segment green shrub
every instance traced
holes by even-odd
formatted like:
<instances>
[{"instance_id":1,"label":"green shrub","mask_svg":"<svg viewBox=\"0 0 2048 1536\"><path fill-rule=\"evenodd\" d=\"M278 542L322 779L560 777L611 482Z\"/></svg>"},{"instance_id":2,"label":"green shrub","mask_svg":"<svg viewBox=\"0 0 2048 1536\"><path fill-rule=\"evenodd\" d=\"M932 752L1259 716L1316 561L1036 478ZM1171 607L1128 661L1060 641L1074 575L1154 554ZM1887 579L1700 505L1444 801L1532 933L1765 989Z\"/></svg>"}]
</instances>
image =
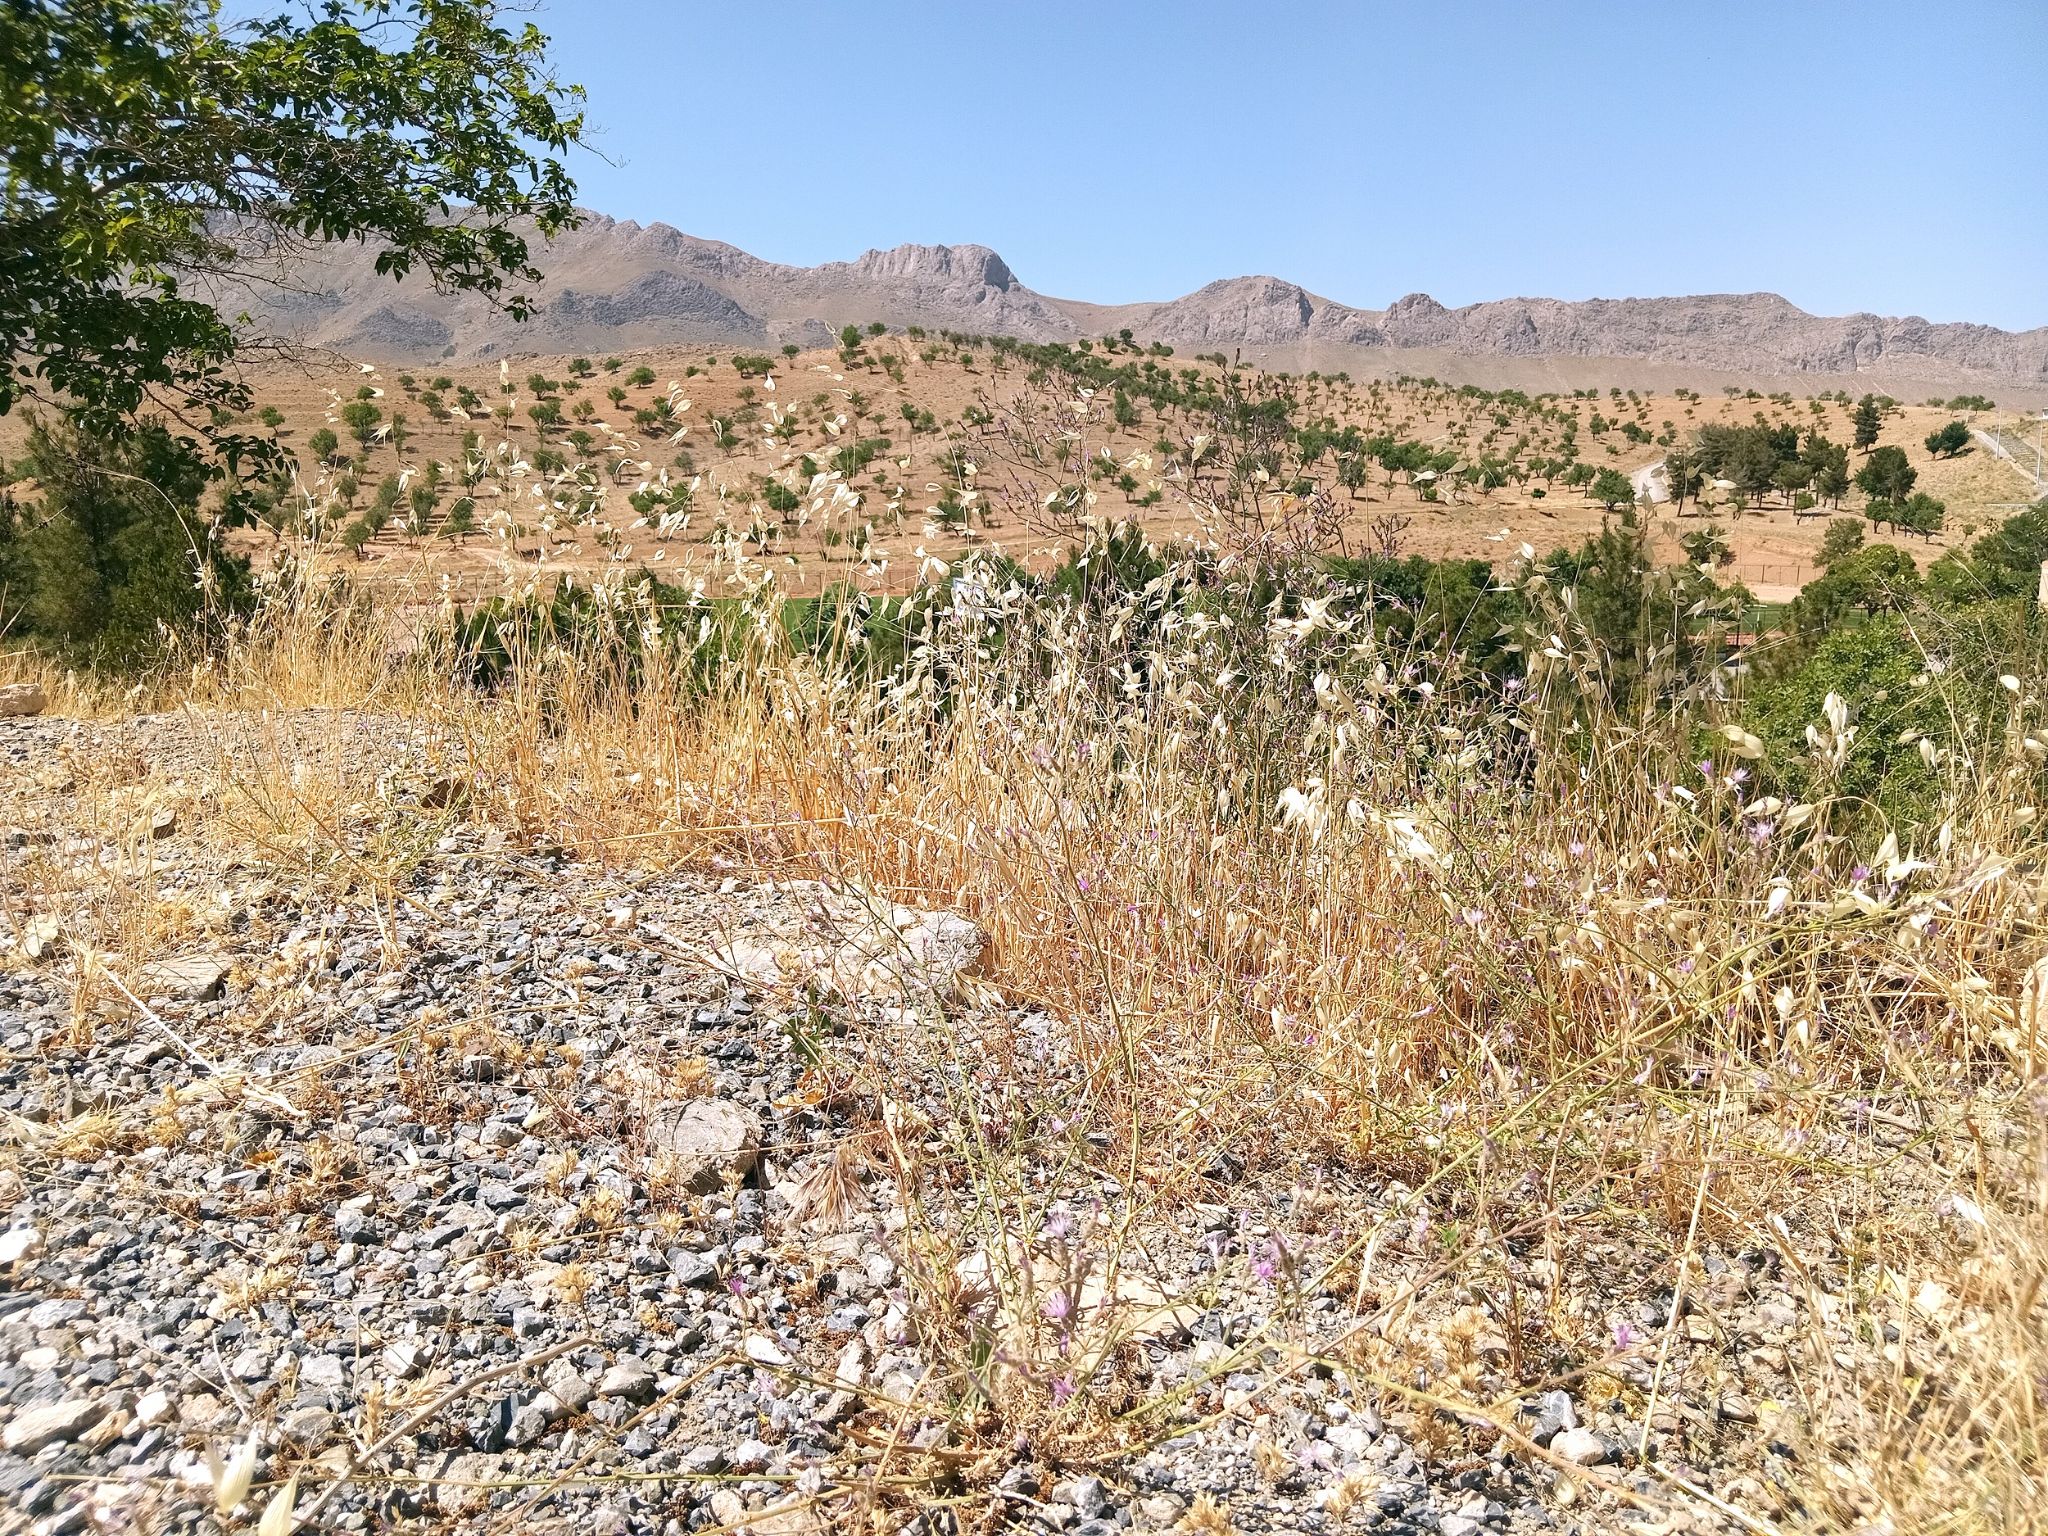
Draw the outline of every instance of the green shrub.
<instances>
[{"instance_id":1,"label":"green shrub","mask_svg":"<svg viewBox=\"0 0 2048 1536\"><path fill-rule=\"evenodd\" d=\"M86 664L131 669L149 664L177 645L210 642L228 619L246 611L252 598L248 563L222 548L220 520L203 515L198 502L209 476L190 448L153 423L111 443L66 427L35 423L29 431L27 465L40 484L40 496L0 525L0 631L35 638Z\"/></svg>"}]
</instances>

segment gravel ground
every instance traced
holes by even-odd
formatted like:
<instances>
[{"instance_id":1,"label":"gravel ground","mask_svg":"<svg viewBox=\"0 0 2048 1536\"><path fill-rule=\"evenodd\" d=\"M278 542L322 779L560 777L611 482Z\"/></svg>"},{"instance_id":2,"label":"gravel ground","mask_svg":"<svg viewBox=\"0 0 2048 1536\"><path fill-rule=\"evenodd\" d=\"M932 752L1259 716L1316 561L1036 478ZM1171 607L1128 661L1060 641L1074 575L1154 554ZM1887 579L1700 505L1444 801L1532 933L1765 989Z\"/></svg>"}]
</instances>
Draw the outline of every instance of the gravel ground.
<instances>
[{"instance_id":1,"label":"gravel ground","mask_svg":"<svg viewBox=\"0 0 2048 1536\"><path fill-rule=\"evenodd\" d=\"M886 1156L850 1163L839 1149L930 1131L972 1091L986 1113L1008 1102L969 1066L1036 1051L1035 1114L1071 1087L1050 1020L988 997L950 1014L950 1048L927 1049L919 989L948 990L974 950L972 930L933 914L887 913L891 966L829 892L714 873L621 874L507 841L448 812L441 742L402 722L333 715L239 727L242 742L307 739L378 787L341 822L427 829L381 896L154 823L145 851L161 902L202 914L168 951L109 969L128 991L87 985L63 890L9 877L0 980L0 1528L53 1532L215 1529L209 1456L257 1448L243 1524L297 1471L301 1512L346 1473L318 1520L340 1530L582 1531L924 1529L1482 1532L1631 1528L1630 1494L1663 1506L1681 1478L1739 1504L1800 1479L1782 1424L1809 1301L1775 1253L1705 1249L1704 1274L1674 1311L1670 1273L1650 1249L1614 1248L1590 1329L1613 1338L1597 1378L1560 1359L1557 1386L1508 1399L1509 1436L1444 1419L1427 1426L1364 1382L1365 1366L1496 1391L1513 1333L1493 1282L1449 1275L1405 1189L1325 1168L1247 1175L1223 1157L1170 1215L1145 1215L1114 1277L1081 1275L1094 1234L1125 1227L1131 1190L1074 1164L1036 1169L1043 1229L1012 1244L1057 1277L1031 1303L1066 1330L1048 1361L991 1361L1063 1399L1079 1388L1151 1427L1094 1449L960 1406L952 1335L921 1325L933 1211L958 1216L958 1314L1001 1334L987 1235L960 1194L906 1200ZM118 726L0 720L0 837L16 870L109 867L137 853L70 824L86 787L218 794L219 725L163 716ZM1373 1282L1308 1284L1322 1257L1379 1222ZM1649 1471L1616 1387L1656 1376ZM1134 1320L1110 1357L1087 1352L1089 1316ZM1543 1297L1542 1245L1526 1244L1509 1277ZM1683 1499L1696 1529L1721 1525L1712 1503ZM928 1136L943 1191L949 1142ZM1404 1294L1437 1283L1404 1325Z\"/></svg>"}]
</instances>

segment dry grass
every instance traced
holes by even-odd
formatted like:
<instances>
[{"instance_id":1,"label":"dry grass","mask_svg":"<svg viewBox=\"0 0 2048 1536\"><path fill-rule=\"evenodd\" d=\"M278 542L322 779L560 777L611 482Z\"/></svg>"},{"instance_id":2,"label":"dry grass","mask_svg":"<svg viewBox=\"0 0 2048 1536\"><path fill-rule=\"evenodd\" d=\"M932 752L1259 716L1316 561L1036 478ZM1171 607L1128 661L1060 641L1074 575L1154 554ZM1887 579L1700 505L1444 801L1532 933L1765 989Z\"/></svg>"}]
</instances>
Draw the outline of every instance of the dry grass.
<instances>
[{"instance_id":1,"label":"dry grass","mask_svg":"<svg viewBox=\"0 0 2048 1536\"><path fill-rule=\"evenodd\" d=\"M614 862L722 860L965 913L990 936L988 981L1009 1005L1042 1011L1061 1036L1050 1065L1011 1033L935 1012L890 1047L895 1085L920 1061L945 1084L952 1123L887 1134L930 1338L954 1338L965 1376L986 1316L959 1278L978 1253L1000 1317L1038 1319L1058 1275L1013 1259L1063 1186L1108 1178L1127 1196L1097 1240L1106 1272L1198 1192L1200 1170L1224 1152L1256 1168L1327 1166L1406 1188L1395 1214L1446 1228L1437 1294L1513 1286L1509 1248L1539 1242L1554 1277L1505 1376L1426 1327L1411 1335L1373 1285L1373 1248L1399 1221L1360 1212L1302 1264L1302 1294L1351 1289L1362 1320L1349 1368L1412 1400L1413 1362L1426 1357L1439 1384L1416 1402L1505 1417L1550 1361L1607 1353L1600 1255L1620 1236L1683 1293L1709 1244L1777 1253L1810 1298L1815 1327L1792 1363L1804 1391L1777 1431L1805 1447L1811 1479L1796 1502L1754 1483L1731 1490L1766 1528L2004 1531L2043 1496L2043 1274L2048 1262L2038 1039L2040 840L2006 778L1957 775L1939 844L1903 851L1829 829L1846 812L1820 799L1764 838L1729 757L1677 795L1678 747L1661 721L1602 720L1591 751L1557 734L1574 660L1563 655L1518 703L1462 703L1453 678L1424 698L1410 659L1281 623L1249 645L1219 631L1139 634L1157 593L1083 618L1058 608L1015 613L1000 651L971 623L936 621L921 664L886 688L765 645L714 687L658 656L626 686L586 655L556 652L521 670L503 697L456 708L491 814ZM1079 1460L1169 1430L1159 1405L1082 1391L1049 1366L990 1381L970 1437L1020 1425ZM1135 1320L1106 1316L1085 1358L1108 1361ZM1658 1380L1631 1388L1654 1466ZM1050 1347L1029 1328L1005 1338L1027 1360ZM900 1086L865 1081L884 1113Z\"/></svg>"},{"instance_id":2,"label":"dry grass","mask_svg":"<svg viewBox=\"0 0 2048 1536\"><path fill-rule=\"evenodd\" d=\"M723 862L964 913L989 936L983 1010L940 1007L885 1025L886 1075L849 1052L838 1093L872 1107L863 1149L897 1181L924 1335L958 1350L953 1412L968 1445L1001 1446L1021 1430L1077 1461L1159 1436L1210 1397L1147 1402L1118 1384L1115 1362L1146 1303L1111 1304L1146 1235L1184 1209L1219 1156L1255 1170L1325 1168L1392 1194L1369 1210L1332 1197L1326 1241L1283 1259L1297 1295L1345 1294L1356 1317L1341 1363L1419 1414L1451 1408L1507 1432L1513 1401L1567 1360L1596 1373L1612 1353L1605 1268L1621 1243L1679 1295L1702 1287L1709 1246L1775 1253L1809 1299L1813 1334L1790 1351L1802 1397L1776 1423L1803 1450L1804 1486L1697 1488L1656 1450L1665 1340L1642 1345L1648 1375L1615 1376L1669 1497L1737 1507L1756 1530L2014 1531L2048 1507L2047 1146L2043 1139L2040 928L2044 872L2026 740L2040 731L2040 679L2027 679L2002 761L1954 771L1941 836L1902 850L1828 800L1760 809L1726 752L1701 776L1682 719L1587 711L1587 656L1569 628L1516 695L1472 689L1453 660L1409 657L1293 613L1226 627L1178 585L1184 573L1086 611L989 591L977 612L936 610L903 672L876 679L783 645L771 585L756 588L753 637L710 680L685 645L648 647L629 678L598 638L526 657L494 697L449 686L435 654L387 645L374 615L299 587L224 661L159 680L147 697L239 712L365 707L424 718L459 746L473 814L610 863ZM309 849L336 848L368 900L393 901L406 838L332 810L352 789L262 731L238 741L209 830L287 868ZM1100 1329L1062 1370L1044 1322L1074 1271L1029 1256L1065 1189L1110 1183L1122 1193L1090 1232ZM99 948L144 954L166 920L145 882L97 890ZM1383 1247L1426 1231L1413 1281L1385 1279ZM91 714L134 705L67 681L58 706ZM1053 1022L1049 1049L1016 1029L1024 1010ZM916 1083L935 1084L945 1116L917 1118ZM870 1468L877 1489L904 1473L892 1449ZM1547 1266L1540 1289L1517 1293L1531 1251ZM1225 1512L1202 1505L1187 1528L1227 1529ZM993 1329L1014 1370L975 1356Z\"/></svg>"}]
</instances>

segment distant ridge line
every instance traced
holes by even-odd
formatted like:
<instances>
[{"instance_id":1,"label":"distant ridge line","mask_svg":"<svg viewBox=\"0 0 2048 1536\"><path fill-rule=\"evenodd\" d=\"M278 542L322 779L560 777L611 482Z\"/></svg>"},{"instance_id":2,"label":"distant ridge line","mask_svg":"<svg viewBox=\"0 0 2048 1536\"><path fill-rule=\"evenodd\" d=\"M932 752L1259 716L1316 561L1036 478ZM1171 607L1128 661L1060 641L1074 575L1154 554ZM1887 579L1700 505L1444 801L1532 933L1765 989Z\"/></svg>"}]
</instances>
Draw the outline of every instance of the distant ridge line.
<instances>
[{"instance_id":1,"label":"distant ridge line","mask_svg":"<svg viewBox=\"0 0 2048 1536\"><path fill-rule=\"evenodd\" d=\"M1032 291L997 252L979 244L903 245L809 268L777 263L672 228L591 215L536 253L547 280L536 291L539 315L522 327L474 295L441 296L417 281L398 287L373 272L373 251L349 244L323 248L294 269L287 287L251 283L218 296L260 330L351 354L393 362L701 344L715 347L829 344L839 326L875 322L1069 343L1129 329L1137 339L1194 351L1242 349L1248 361L1296 369L1417 371L1402 360L1454 362L1510 383L1562 385L1589 363L1869 388L1908 383L1959 391L1990 386L2048 397L2048 326L2014 333L1986 325L1873 315L1814 316L1772 293L1582 300L1507 298L1451 308L1413 292L1376 311L1338 303L1267 274L1220 279L1173 300L1109 306L1062 299Z\"/></svg>"}]
</instances>

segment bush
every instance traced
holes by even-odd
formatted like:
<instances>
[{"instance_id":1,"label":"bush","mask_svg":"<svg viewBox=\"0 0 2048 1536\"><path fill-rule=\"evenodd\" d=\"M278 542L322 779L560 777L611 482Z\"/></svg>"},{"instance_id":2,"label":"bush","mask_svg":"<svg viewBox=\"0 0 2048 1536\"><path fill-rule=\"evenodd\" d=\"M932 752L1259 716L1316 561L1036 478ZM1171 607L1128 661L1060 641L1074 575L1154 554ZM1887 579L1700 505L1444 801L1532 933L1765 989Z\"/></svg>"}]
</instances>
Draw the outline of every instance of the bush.
<instances>
[{"instance_id":1,"label":"bush","mask_svg":"<svg viewBox=\"0 0 2048 1536\"><path fill-rule=\"evenodd\" d=\"M151 664L175 646L210 642L227 619L247 611L252 597L248 563L221 547L219 522L200 513L199 499L208 477L196 455L159 425L146 425L125 439L108 443L67 427L36 423L28 436L28 464L41 486L39 502L0 526L0 630L33 637L86 664L130 669Z\"/></svg>"},{"instance_id":2,"label":"bush","mask_svg":"<svg viewBox=\"0 0 2048 1536\"><path fill-rule=\"evenodd\" d=\"M1961 420L1953 420L1926 437L1925 445L1929 452L1938 457L1955 457L1970 445L1971 435L1968 427Z\"/></svg>"},{"instance_id":3,"label":"bush","mask_svg":"<svg viewBox=\"0 0 2048 1536\"><path fill-rule=\"evenodd\" d=\"M1960 603L2002 598L2029 598L2037 591L2043 562L2048 560L2048 500L2044 500L2004 522L1999 528L1977 539L1966 554L1958 552L1945 557L1928 572L1929 590L1943 602Z\"/></svg>"},{"instance_id":4,"label":"bush","mask_svg":"<svg viewBox=\"0 0 2048 1536\"><path fill-rule=\"evenodd\" d=\"M2040 651L2039 629L2030 630L2020 603L1988 604L1962 615L1919 607L1910 615L1887 612L1864 623L1832 627L1794 667L1756 683L1744 704L1743 719L1764 744L1763 777L1772 790L1789 798L1810 799L1829 792L1843 798L1849 818L1871 814L1901 831L1926 831L1943 815L1939 795L1945 775L1928 757L1962 752L1979 761L1990 760L2007 716L2007 703L1996 678L2009 667L2022 667L2020 653ZM1820 764L1808 741L1807 728L1822 723L1830 693L1851 704L1857 733L1838 774Z\"/></svg>"}]
</instances>

